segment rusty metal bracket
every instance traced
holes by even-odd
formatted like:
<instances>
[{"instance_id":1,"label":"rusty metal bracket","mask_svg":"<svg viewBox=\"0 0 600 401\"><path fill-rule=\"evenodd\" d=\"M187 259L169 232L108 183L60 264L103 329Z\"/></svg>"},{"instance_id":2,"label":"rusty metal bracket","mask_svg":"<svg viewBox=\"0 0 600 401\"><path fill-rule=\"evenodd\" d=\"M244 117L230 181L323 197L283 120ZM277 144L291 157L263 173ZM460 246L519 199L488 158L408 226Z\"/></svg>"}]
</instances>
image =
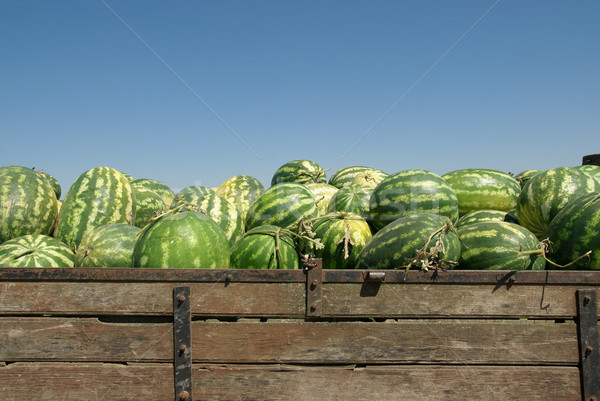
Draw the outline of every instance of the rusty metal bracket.
<instances>
[{"instance_id":1,"label":"rusty metal bracket","mask_svg":"<svg viewBox=\"0 0 600 401\"><path fill-rule=\"evenodd\" d=\"M173 326L173 343L174 349L173 356L175 399L177 401L188 401L192 400L192 368L191 345L191 324L190 287L175 287L173 291L173 313L174 317Z\"/></svg>"},{"instance_id":2,"label":"rusty metal bracket","mask_svg":"<svg viewBox=\"0 0 600 401\"><path fill-rule=\"evenodd\" d=\"M579 322L578 329L581 369L581 377L583 401L596 401L600 399L600 348L596 294L595 289L582 289L577 291L577 305Z\"/></svg>"},{"instance_id":3,"label":"rusty metal bracket","mask_svg":"<svg viewBox=\"0 0 600 401\"><path fill-rule=\"evenodd\" d=\"M322 314L322 286L323 282L322 261L320 258L309 258L305 264L306 272L306 317L320 317Z\"/></svg>"}]
</instances>

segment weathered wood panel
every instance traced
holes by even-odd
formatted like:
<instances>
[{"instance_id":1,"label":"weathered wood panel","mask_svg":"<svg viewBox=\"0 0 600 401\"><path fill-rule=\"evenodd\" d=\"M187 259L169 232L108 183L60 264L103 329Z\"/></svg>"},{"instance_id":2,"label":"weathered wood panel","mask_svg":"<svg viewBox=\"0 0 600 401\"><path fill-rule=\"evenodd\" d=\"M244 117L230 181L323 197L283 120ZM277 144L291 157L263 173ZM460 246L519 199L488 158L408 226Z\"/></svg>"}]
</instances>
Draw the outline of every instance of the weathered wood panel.
<instances>
[{"instance_id":1,"label":"weathered wood panel","mask_svg":"<svg viewBox=\"0 0 600 401\"><path fill-rule=\"evenodd\" d=\"M0 282L0 315L15 314L102 315L173 315L172 296L173 288L179 285L189 285L191 289L192 311L194 315L245 316L269 316L300 317L304 316L305 306L305 285L301 283L237 283L227 284L222 282L208 283L190 283L184 284L156 282L56 282L49 281L38 282L17 281L19 282Z\"/></svg>"},{"instance_id":2,"label":"weathered wood panel","mask_svg":"<svg viewBox=\"0 0 600 401\"><path fill-rule=\"evenodd\" d=\"M362 284L323 284L322 316L341 317L351 316L390 317L453 317L457 316L490 317L575 318L577 314L575 293L579 289L596 287L571 286L517 285L508 286L444 284L381 284L366 283Z\"/></svg>"},{"instance_id":3,"label":"weathered wood panel","mask_svg":"<svg viewBox=\"0 0 600 401\"><path fill-rule=\"evenodd\" d=\"M264 366L236 365L194 365L194 400L224 400L350 400L480 400L485 399L518 400L580 400L579 370L573 367L468 366L378 366L363 368L348 366L334 366L330 367L278 365ZM0 384L3 398L13 400L32 397L45 400L168 400L174 397L171 367L165 364L139 364L127 365L80 363L69 364L51 363L14 363L0 368Z\"/></svg>"},{"instance_id":4,"label":"weathered wood panel","mask_svg":"<svg viewBox=\"0 0 600 401\"><path fill-rule=\"evenodd\" d=\"M398 322L312 322L296 321L274 322L230 322L198 321L192 322L192 354L194 362L225 363L311 363L316 364L381 363L518 364L534 364L577 365L579 360L576 323L572 322L558 323L546 321L406 320ZM3 345L0 349L0 361L47 361L146 362L171 362L173 357L172 323L107 323L91 318L0 317L0 335Z\"/></svg>"}]
</instances>

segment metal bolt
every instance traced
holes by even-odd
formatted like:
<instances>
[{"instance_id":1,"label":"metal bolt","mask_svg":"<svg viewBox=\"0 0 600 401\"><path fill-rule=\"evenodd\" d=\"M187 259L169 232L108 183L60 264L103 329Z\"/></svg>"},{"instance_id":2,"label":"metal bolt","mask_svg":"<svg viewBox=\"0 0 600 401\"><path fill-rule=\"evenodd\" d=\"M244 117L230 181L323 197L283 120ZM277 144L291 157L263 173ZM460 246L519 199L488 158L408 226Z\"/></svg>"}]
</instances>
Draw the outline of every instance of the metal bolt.
<instances>
[{"instance_id":1,"label":"metal bolt","mask_svg":"<svg viewBox=\"0 0 600 401\"><path fill-rule=\"evenodd\" d=\"M186 301L186 297L183 295L179 295L178 298L177 298L180 303L182 303Z\"/></svg>"},{"instance_id":2,"label":"metal bolt","mask_svg":"<svg viewBox=\"0 0 600 401\"><path fill-rule=\"evenodd\" d=\"M593 352L593 348L591 346L587 346L585 349L585 357L587 357Z\"/></svg>"},{"instance_id":3,"label":"metal bolt","mask_svg":"<svg viewBox=\"0 0 600 401\"><path fill-rule=\"evenodd\" d=\"M584 296L583 301L583 305L586 306L590 301L590 297L588 296Z\"/></svg>"},{"instance_id":4,"label":"metal bolt","mask_svg":"<svg viewBox=\"0 0 600 401\"><path fill-rule=\"evenodd\" d=\"M179 347L179 351L182 353L186 351L187 349L186 345L184 344L180 344Z\"/></svg>"},{"instance_id":5,"label":"metal bolt","mask_svg":"<svg viewBox=\"0 0 600 401\"><path fill-rule=\"evenodd\" d=\"M311 311L313 311L314 312L317 308L317 304L315 303L313 303L310 307Z\"/></svg>"},{"instance_id":6,"label":"metal bolt","mask_svg":"<svg viewBox=\"0 0 600 401\"><path fill-rule=\"evenodd\" d=\"M311 285L314 287L316 287L318 284L318 279L317 281L316 279L312 281Z\"/></svg>"},{"instance_id":7,"label":"metal bolt","mask_svg":"<svg viewBox=\"0 0 600 401\"><path fill-rule=\"evenodd\" d=\"M233 280L233 275L231 274L227 274L226 279L227 282L229 282Z\"/></svg>"},{"instance_id":8,"label":"metal bolt","mask_svg":"<svg viewBox=\"0 0 600 401\"><path fill-rule=\"evenodd\" d=\"M184 401L189 399L190 395L188 391L181 391L178 395L179 399Z\"/></svg>"}]
</instances>

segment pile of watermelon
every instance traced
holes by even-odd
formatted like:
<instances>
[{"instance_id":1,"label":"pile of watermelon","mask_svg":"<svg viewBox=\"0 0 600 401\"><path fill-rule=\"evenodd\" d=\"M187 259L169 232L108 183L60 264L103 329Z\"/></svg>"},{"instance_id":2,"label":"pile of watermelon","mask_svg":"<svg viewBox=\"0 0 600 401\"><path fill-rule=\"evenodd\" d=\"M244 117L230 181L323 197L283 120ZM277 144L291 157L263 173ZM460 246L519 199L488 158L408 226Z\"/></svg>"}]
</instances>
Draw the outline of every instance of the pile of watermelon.
<instances>
[{"instance_id":1,"label":"pile of watermelon","mask_svg":"<svg viewBox=\"0 0 600 401\"><path fill-rule=\"evenodd\" d=\"M111 167L95 167L81 174L61 200L61 186L51 175L20 166L0 166L0 267L90 267L300 269L309 256L322 258L324 269L482 269L501 270L600 269L600 166L590 165L526 171L516 175L490 169L475 168L452 171L440 176L430 171L414 169L388 173L372 167L358 166L344 167L327 177L327 170L311 160L293 160L275 170L269 188L250 175L233 176L216 188L194 185L175 193L162 182L148 178L136 179Z\"/></svg>"}]
</instances>

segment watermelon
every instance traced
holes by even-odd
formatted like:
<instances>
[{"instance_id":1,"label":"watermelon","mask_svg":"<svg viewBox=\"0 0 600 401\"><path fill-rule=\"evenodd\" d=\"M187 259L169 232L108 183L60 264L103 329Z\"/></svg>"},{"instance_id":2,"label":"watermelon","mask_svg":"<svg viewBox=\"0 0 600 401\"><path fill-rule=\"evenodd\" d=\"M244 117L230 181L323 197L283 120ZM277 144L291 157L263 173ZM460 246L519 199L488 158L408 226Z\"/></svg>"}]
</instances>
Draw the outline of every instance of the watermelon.
<instances>
[{"instance_id":1,"label":"watermelon","mask_svg":"<svg viewBox=\"0 0 600 401\"><path fill-rule=\"evenodd\" d=\"M132 266L146 268L221 268L225 269L229 267L229 244L227 238L219 225L203 213L194 211L185 211L178 213L169 213L155 220L140 233L134 247L132 258Z\"/></svg>"},{"instance_id":2,"label":"watermelon","mask_svg":"<svg viewBox=\"0 0 600 401\"><path fill-rule=\"evenodd\" d=\"M576 166L573 168L583 171L587 173L598 181L600 182L600 166L596 165L579 165L581 166Z\"/></svg>"},{"instance_id":3,"label":"watermelon","mask_svg":"<svg viewBox=\"0 0 600 401\"><path fill-rule=\"evenodd\" d=\"M245 220L250 206L257 197L264 193L265 189L261 182L252 176L244 175L238 175L228 179L220 185L216 191L217 195L224 197L235 205L239 209L242 219Z\"/></svg>"},{"instance_id":4,"label":"watermelon","mask_svg":"<svg viewBox=\"0 0 600 401\"><path fill-rule=\"evenodd\" d=\"M143 178L131 180L131 185L135 188L139 188L141 187L149 189L160 195L164 203L166 208L168 209L173 201L175 194L167 185L162 182L153 179Z\"/></svg>"},{"instance_id":5,"label":"watermelon","mask_svg":"<svg viewBox=\"0 0 600 401\"><path fill-rule=\"evenodd\" d=\"M519 182L509 174L497 170L477 168L455 170L441 176L454 190L458 199L458 203L459 215L464 215L475 210L488 209L492 209L504 211L508 213L514 212L521 189Z\"/></svg>"},{"instance_id":6,"label":"watermelon","mask_svg":"<svg viewBox=\"0 0 600 401\"><path fill-rule=\"evenodd\" d=\"M68 191L62 203L59 219L54 235L58 239L64 242L70 247L76 247L80 242L83 236L95 228L106 224L119 223L133 224L135 220L135 196L134 191L128 179L121 172L109 167L95 167L80 175Z\"/></svg>"},{"instance_id":7,"label":"watermelon","mask_svg":"<svg viewBox=\"0 0 600 401\"><path fill-rule=\"evenodd\" d=\"M328 207L328 212L333 212L337 211L353 213L365 218L369 218L369 202L373 191L371 188L358 185L351 185L340 188L331 198Z\"/></svg>"},{"instance_id":8,"label":"watermelon","mask_svg":"<svg viewBox=\"0 0 600 401\"><path fill-rule=\"evenodd\" d=\"M341 169L332 174L328 182L329 184L339 188L352 185L353 181L358 180L357 184L362 185L369 183L367 186L372 187L372 183L378 183L389 175L381 170L370 167L362 166L349 166Z\"/></svg>"},{"instance_id":9,"label":"watermelon","mask_svg":"<svg viewBox=\"0 0 600 401\"><path fill-rule=\"evenodd\" d=\"M432 213L448 217L455 223L458 219L458 201L454 189L440 176L432 172L424 170L405 170L391 175L384 179L373 191L370 201L370 213L374 227L379 230L396 219L411 213Z\"/></svg>"},{"instance_id":10,"label":"watermelon","mask_svg":"<svg viewBox=\"0 0 600 401\"><path fill-rule=\"evenodd\" d=\"M132 225L121 223L115 223L94 228L84 236L76 252L74 261L76 267L131 267L133 250L141 228Z\"/></svg>"},{"instance_id":11,"label":"watermelon","mask_svg":"<svg viewBox=\"0 0 600 401\"><path fill-rule=\"evenodd\" d=\"M298 269L301 267L299 250L290 231L277 226L269 225L255 227L249 230L239 239L233 244L230 250L230 267L238 269Z\"/></svg>"},{"instance_id":12,"label":"watermelon","mask_svg":"<svg viewBox=\"0 0 600 401\"><path fill-rule=\"evenodd\" d=\"M271 181L271 186L282 183L291 182L303 184L307 184L313 182L318 182L325 183L327 182L325 170L320 165L313 161L307 160L294 160L284 164L275 171Z\"/></svg>"},{"instance_id":13,"label":"watermelon","mask_svg":"<svg viewBox=\"0 0 600 401\"><path fill-rule=\"evenodd\" d=\"M298 183L282 183L273 186L268 189L252 203L248 212L245 224L246 230L263 225L274 225L285 228L289 227L298 223L302 219L317 217L318 210L313 196L306 186Z\"/></svg>"},{"instance_id":14,"label":"watermelon","mask_svg":"<svg viewBox=\"0 0 600 401\"><path fill-rule=\"evenodd\" d=\"M47 179L30 168L18 166L5 166L0 168L0 243L23 235L34 234L50 235L57 219L58 202L54 190Z\"/></svg>"},{"instance_id":15,"label":"watermelon","mask_svg":"<svg viewBox=\"0 0 600 401\"><path fill-rule=\"evenodd\" d=\"M513 223L518 224L518 219L514 214L508 213L504 211L489 209L481 209L483 210L478 210L468 213L463 216L461 216L456 224L456 228L458 228L465 225L483 221L497 220L510 222Z\"/></svg>"},{"instance_id":16,"label":"watermelon","mask_svg":"<svg viewBox=\"0 0 600 401\"><path fill-rule=\"evenodd\" d=\"M74 253L67 245L52 237L40 234L30 234L18 237L9 240L0 245L0 267L73 267L74 263Z\"/></svg>"},{"instance_id":17,"label":"watermelon","mask_svg":"<svg viewBox=\"0 0 600 401\"><path fill-rule=\"evenodd\" d=\"M225 198L214 193L204 196L197 204L200 211L208 216L218 224L226 235L230 245L243 235L244 231L244 222L238 208L231 202Z\"/></svg>"},{"instance_id":18,"label":"watermelon","mask_svg":"<svg viewBox=\"0 0 600 401\"><path fill-rule=\"evenodd\" d=\"M544 235L550 241L552 252L548 254L549 259L560 265L569 265L568 269L589 269L600 270L600 192L594 192L583 196L568 203L554 218L549 225ZM580 259L580 257L591 251L589 258ZM557 268L553 264L548 264L548 268Z\"/></svg>"},{"instance_id":19,"label":"watermelon","mask_svg":"<svg viewBox=\"0 0 600 401\"><path fill-rule=\"evenodd\" d=\"M182 204L189 203L193 205L197 204L201 201L204 196L215 193L214 189L204 186L195 185L186 187L179 191L175 196L170 206L170 209L174 209Z\"/></svg>"},{"instance_id":20,"label":"watermelon","mask_svg":"<svg viewBox=\"0 0 600 401\"><path fill-rule=\"evenodd\" d=\"M522 188L529 179L534 176L542 172L544 172L543 171L535 169L528 169L530 170L525 170L515 176L515 178Z\"/></svg>"},{"instance_id":21,"label":"watermelon","mask_svg":"<svg viewBox=\"0 0 600 401\"><path fill-rule=\"evenodd\" d=\"M415 267L423 269L436 268L450 268L458 262L461 250L461 243L453 228L451 221L447 217L428 213L412 213L398 219L387 225L375 234L362 250L358 256L357 268L364 269L387 269Z\"/></svg>"},{"instance_id":22,"label":"watermelon","mask_svg":"<svg viewBox=\"0 0 600 401\"><path fill-rule=\"evenodd\" d=\"M338 188L325 183L310 183L305 185L312 194L315 200L318 210L318 215L323 215L327 214L328 210L329 203L332 196L337 192Z\"/></svg>"},{"instance_id":23,"label":"watermelon","mask_svg":"<svg viewBox=\"0 0 600 401\"><path fill-rule=\"evenodd\" d=\"M314 256L322 259L323 268L336 269L351 269L355 268L359 254L372 237L371 229L368 223L360 216L355 214L342 212L335 212L316 219L313 223L313 230L315 238L319 238L324 247L316 250Z\"/></svg>"},{"instance_id":24,"label":"watermelon","mask_svg":"<svg viewBox=\"0 0 600 401\"><path fill-rule=\"evenodd\" d=\"M132 185L134 191L136 202L136 211L134 225L141 228L148 224L153 218L167 211L168 209L164 202L164 199L157 193L147 187L136 185Z\"/></svg>"},{"instance_id":25,"label":"watermelon","mask_svg":"<svg viewBox=\"0 0 600 401\"><path fill-rule=\"evenodd\" d=\"M61 187L57 179L51 175L45 172L41 171L36 171L37 173L41 175L48 180L54 191L56 196L57 200L59 200L61 195Z\"/></svg>"},{"instance_id":26,"label":"watermelon","mask_svg":"<svg viewBox=\"0 0 600 401\"><path fill-rule=\"evenodd\" d=\"M548 170L533 177L525 184L518 199L516 214L520 224L535 234L537 238L541 240L550 222L567 203L589 193L600 191L600 183L588 174L581 170L568 167L560 167Z\"/></svg>"},{"instance_id":27,"label":"watermelon","mask_svg":"<svg viewBox=\"0 0 600 401\"><path fill-rule=\"evenodd\" d=\"M458 234L462 243L462 249L458 267L460 269L497 270L541 270L545 269L544 249L541 243L534 234L522 226L509 222L493 220L464 225L458 229Z\"/></svg>"}]
</instances>

